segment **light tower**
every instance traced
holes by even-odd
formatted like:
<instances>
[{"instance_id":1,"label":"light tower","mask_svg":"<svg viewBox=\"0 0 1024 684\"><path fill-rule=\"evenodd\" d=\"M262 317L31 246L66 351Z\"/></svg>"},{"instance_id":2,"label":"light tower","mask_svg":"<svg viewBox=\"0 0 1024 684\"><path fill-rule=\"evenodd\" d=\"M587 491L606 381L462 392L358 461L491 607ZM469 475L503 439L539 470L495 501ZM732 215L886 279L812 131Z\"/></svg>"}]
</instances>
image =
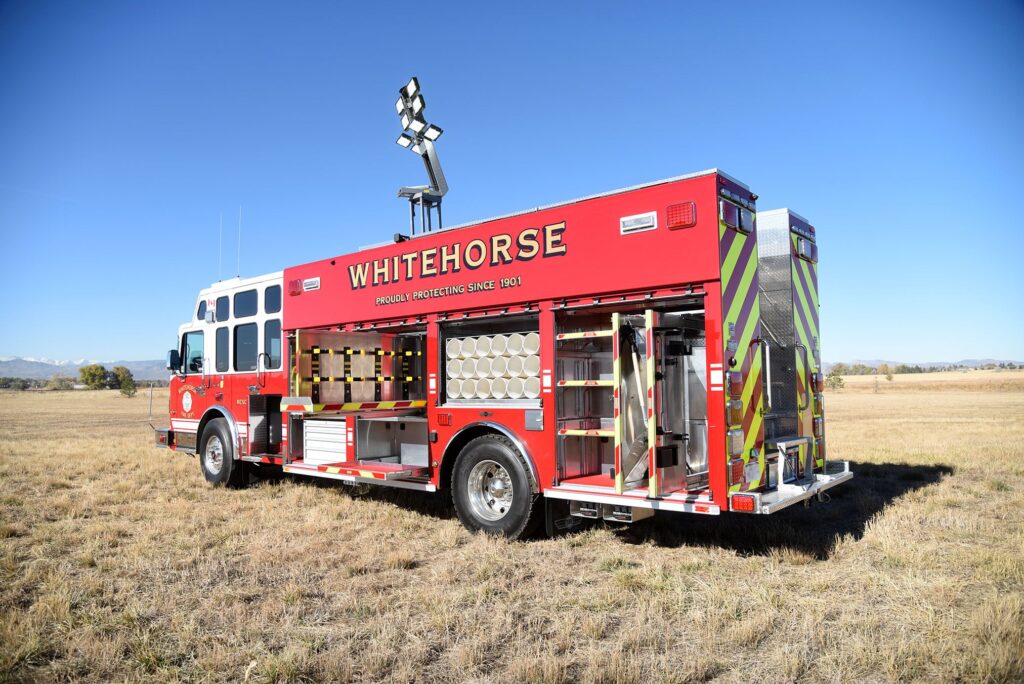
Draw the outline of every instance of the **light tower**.
<instances>
[{"instance_id":1,"label":"light tower","mask_svg":"<svg viewBox=\"0 0 1024 684\"><path fill-rule=\"evenodd\" d=\"M400 96L395 105L403 130L396 142L401 146L411 150L422 158L429 180L429 185L401 187L397 197L408 199L410 209L410 237L416 235L416 209L418 204L420 217L420 233L432 231L431 210L437 209L437 229L442 228L441 202L448 188L434 145L443 132L440 127L427 123L424 117L425 102L417 78L413 76L408 83L399 90ZM395 240L399 241L407 237L396 233Z\"/></svg>"}]
</instances>

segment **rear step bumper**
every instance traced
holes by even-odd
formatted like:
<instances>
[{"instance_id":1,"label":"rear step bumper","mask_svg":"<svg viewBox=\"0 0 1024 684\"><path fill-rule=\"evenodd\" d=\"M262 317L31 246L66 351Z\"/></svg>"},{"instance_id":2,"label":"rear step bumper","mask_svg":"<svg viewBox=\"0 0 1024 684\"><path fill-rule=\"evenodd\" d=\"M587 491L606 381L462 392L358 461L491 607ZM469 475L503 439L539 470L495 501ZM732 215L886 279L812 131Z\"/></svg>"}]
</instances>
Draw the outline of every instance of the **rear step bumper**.
<instances>
[{"instance_id":1,"label":"rear step bumper","mask_svg":"<svg viewBox=\"0 0 1024 684\"><path fill-rule=\"evenodd\" d=\"M704 495L682 495L672 494L656 499L647 498L647 489L634 489L620 495L616 494L613 487L602 487L581 485L573 486L567 482L558 486L546 489L543 494L546 498L566 500L572 502L581 502L588 505L582 507L574 506L579 517L598 517L625 522L624 514L616 509L633 508L718 515L720 508ZM637 514L632 519L639 520L644 514ZM591 509L593 514L587 514Z\"/></svg>"},{"instance_id":2,"label":"rear step bumper","mask_svg":"<svg viewBox=\"0 0 1024 684\"><path fill-rule=\"evenodd\" d=\"M776 512L797 503L810 499L823 493L829 489L853 478L853 473L849 468L849 461L827 463L826 473L816 473L813 481L781 484L773 491L761 493L742 492L734 494L745 495L752 495L755 500L753 513L768 514Z\"/></svg>"}]
</instances>

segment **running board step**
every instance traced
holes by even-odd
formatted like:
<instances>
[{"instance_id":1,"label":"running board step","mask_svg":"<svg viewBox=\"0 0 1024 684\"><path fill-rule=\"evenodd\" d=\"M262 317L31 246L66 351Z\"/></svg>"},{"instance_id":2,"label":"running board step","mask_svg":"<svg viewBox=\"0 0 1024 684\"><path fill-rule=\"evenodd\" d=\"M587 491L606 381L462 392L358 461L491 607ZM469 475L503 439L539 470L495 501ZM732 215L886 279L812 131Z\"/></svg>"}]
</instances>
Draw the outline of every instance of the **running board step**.
<instances>
[{"instance_id":1,"label":"running board step","mask_svg":"<svg viewBox=\"0 0 1024 684\"><path fill-rule=\"evenodd\" d=\"M301 474L313 474L322 473L330 475L337 475L376 480L394 480L421 477L427 477L429 473L427 466L416 466L405 464L357 462L341 462L332 464L308 465L301 463L291 463L284 468L286 472Z\"/></svg>"}]
</instances>

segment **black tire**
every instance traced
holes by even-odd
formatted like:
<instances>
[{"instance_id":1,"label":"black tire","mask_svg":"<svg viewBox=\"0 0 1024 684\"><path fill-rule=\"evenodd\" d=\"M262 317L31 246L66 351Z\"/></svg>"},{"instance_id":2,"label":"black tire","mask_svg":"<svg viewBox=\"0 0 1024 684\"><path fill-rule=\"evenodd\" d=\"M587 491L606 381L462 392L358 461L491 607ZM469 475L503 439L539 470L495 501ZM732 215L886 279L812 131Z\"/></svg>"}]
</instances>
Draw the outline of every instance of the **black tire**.
<instances>
[{"instance_id":1,"label":"black tire","mask_svg":"<svg viewBox=\"0 0 1024 684\"><path fill-rule=\"evenodd\" d=\"M456 461L452 477L452 498L459 519L467 529L516 539L528 536L535 530L542 516L537 496L533 494L530 479L520 453L508 438L497 435L485 435L472 440L461 451Z\"/></svg>"},{"instance_id":2,"label":"black tire","mask_svg":"<svg viewBox=\"0 0 1024 684\"><path fill-rule=\"evenodd\" d=\"M238 488L243 486L248 482L246 464L235 459L235 452L230 430L225 419L219 418L210 421L205 427L200 439L199 461L204 477L211 485Z\"/></svg>"}]
</instances>

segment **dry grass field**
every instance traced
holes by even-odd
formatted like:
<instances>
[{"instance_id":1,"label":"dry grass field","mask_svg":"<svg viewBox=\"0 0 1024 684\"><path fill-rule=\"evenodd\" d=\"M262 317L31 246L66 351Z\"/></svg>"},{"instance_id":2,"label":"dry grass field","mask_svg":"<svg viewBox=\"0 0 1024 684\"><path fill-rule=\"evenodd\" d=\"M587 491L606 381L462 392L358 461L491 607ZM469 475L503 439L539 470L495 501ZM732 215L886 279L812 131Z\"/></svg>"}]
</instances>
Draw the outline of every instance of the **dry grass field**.
<instances>
[{"instance_id":1,"label":"dry grass field","mask_svg":"<svg viewBox=\"0 0 1024 684\"><path fill-rule=\"evenodd\" d=\"M268 481L239 492L207 487L193 458L152 448L146 398L124 399L113 393L3 393L0 404L0 680L423 681L663 682L672 681L1021 681L1024 663L1024 372L897 376L893 382L856 377L826 399L830 456L854 461L855 481L833 492L832 501L767 517L661 515L632 527L596 527L574 535L514 543L466 533L441 497L384 491L353 499L343 487L298 480Z\"/></svg>"}]
</instances>

